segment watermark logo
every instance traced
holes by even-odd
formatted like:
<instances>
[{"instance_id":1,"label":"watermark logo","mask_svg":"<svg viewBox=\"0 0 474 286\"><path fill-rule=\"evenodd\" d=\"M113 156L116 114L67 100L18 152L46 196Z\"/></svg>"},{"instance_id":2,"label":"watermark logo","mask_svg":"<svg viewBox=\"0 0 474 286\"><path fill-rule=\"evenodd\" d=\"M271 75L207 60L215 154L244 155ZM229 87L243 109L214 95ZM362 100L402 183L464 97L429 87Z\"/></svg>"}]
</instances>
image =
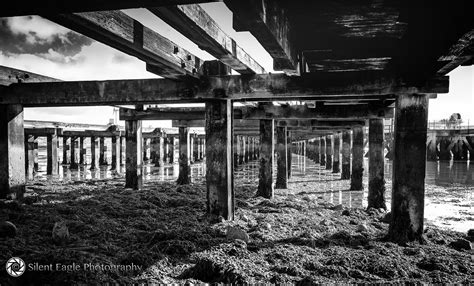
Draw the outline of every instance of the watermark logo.
<instances>
[{"instance_id":1,"label":"watermark logo","mask_svg":"<svg viewBox=\"0 0 474 286\"><path fill-rule=\"evenodd\" d=\"M9 259L6 264L6 270L9 275L13 277L18 277L22 275L25 272L26 268L25 262L20 258L18 257L13 257Z\"/></svg>"}]
</instances>

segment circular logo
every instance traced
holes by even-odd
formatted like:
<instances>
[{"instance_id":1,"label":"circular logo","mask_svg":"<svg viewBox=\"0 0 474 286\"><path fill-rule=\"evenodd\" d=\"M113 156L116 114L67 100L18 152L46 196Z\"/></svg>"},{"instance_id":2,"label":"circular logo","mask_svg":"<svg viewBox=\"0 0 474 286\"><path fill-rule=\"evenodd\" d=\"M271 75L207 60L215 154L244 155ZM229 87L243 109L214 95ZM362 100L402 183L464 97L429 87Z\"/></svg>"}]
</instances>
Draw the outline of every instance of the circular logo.
<instances>
[{"instance_id":1,"label":"circular logo","mask_svg":"<svg viewBox=\"0 0 474 286\"><path fill-rule=\"evenodd\" d=\"M17 257L13 257L9 259L6 264L6 270L9 275L13 277L18 277L20 276L25 272L26 268L25 263L21 258Z\"/></svg>"}]
</instances>

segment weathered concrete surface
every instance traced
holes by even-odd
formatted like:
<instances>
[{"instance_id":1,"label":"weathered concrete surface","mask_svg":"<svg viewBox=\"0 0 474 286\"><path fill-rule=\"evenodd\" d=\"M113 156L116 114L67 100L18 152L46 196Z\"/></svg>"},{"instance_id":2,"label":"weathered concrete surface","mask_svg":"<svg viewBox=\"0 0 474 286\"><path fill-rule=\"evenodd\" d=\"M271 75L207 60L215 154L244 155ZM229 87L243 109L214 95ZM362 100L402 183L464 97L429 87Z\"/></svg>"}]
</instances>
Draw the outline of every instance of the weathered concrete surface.
<instances>
[{"instance_id":1,"label":"weathered concrete surface","mask_svg":"<svg viewBox=\"0 0 474 286\"><path fill-rule=\"evenodd\" d=\"M26 175L27 179L32 179L34 174L34 136L32 135L26 135L25 138L25 165Z\"/></svg>"},{"instance_id":2,"label":"weathered concrete surface","mask_svg":"<svg viewBox=\"0 0 474 286\"><path fill-rule=\"evenodd\" d=\"M277 166L277 173L275 187L277 189L286 189L288 185L288 173L287 169L288 167L287 148L288 144L287 139L287 127L276 127L276 144Z\"/></svg>"},{"instance_id":3,"label":"weathered concrete surface","mask_svg":"<svg viewBox=\"0 0 474 286\"><path fill-rule=\"evenodd\" d=\"M273 170L274 138L274 119L265 119L260 121L260 148L259 165L260 163L259 172L259 183L257 192L257 196L261 196L269 199L273 198L274 191L272 179L273 175Z\"/></svg>"},{"instance_id":4,"label":"weathered concrete surface","mask_svg":"<svg viewBox=\"0 0 474 286\"><path fill-rule=\"evenodd\" d=\"M423 232L425 177L426 144L427 134L428 102L428 95L411 95L401 95L397 100L396 106L395 129L395 142L393 168L392 197L392 203L391 207L392 217L389 229L389 236L392 241L403 243L421 239Z\"/></svg>"},{"instance_id":5,"label":"weathered concrete surface","mask_svg":"<svg viewBox=\"0 0 474 286\"><path fill-rule=\"evenodd\" d=\"M320 145L320 139L318 138L314 141L315 147L315 155L314 162L316 163L320 163L320 152L321 154Z\"/></svg>"},{"instance_id":6,"label":"weathered concrete surface","mask_svg":"<svg viewBox=\"0 0 474 286\"><path fill-rule=\"evenodd\" d=\"M363 127L353 127L353 137L352 160L351 184L351 190L363 190L363 160L364 152L363 154L364 136L364 131Z\"/></svg>"},{"instance_id":7,"label":"weathered concrete surface","mask_svg":"<svg viewBox=\"0 0 474 286\"><path fill-rule=\"evenodd\" d=\"M332 143L332 135L328 135L327 137L326 135L326 169L331 171L332 167L333 148Z\"/></svg>"},{"instance_id":8,"label":"weathered concrete surface","mask_svg":"<svg viewBox=\"0 0 474 286\"><path fill-rule=\"evenodd\" d=\"M293 150L292 143L292 136L291 131L287 131L287 175L289 180L291 177L292 171L291 173L292 165L292 148ZM253 141L254 143L254 148L255 146L255 137Z\"/></svg>"},{"instance_id":9,"label":"weathered concrete surface","mask_svg":"<svg viewBox=\"0 0 474 286\"><path fill-rule=\"evenodd\" d=\"M47 137L47 175L57 175L59 170L58 169L58 138L57 133L53 134L48 134Z\"/></svg>"},{"instance_id":10,"label":"weathered concrete surface","mask_svg":"<svg viewBox=\"0 0 474 286\"><path fill-rule=\"evenodd\" d=\"M77 151L78 147L78 137L71 137L70 152L70 166L69 168L73 170L77 170L79 166L78 165L78 155Z\"/></svg>"},{"instance_id":11,"label":"weathered concrete surface","mask_svg":"<svg viewBox=\"0 0 474 286\"><path fill-rule=\"evenodd\" d=\"M333 173L339 173L340 171L340 141L341 143L340 133L336 132L334 135L334 146L333 165Z\"/></svg>"},{"instance_id":12,"label":"weathered concrete surface","mask_svg":"<svg viewBox=\"0 0 474 286\"><path fill-rule=\"evenodd\" d=\"M100 137L99 142L100 142L99 149L99 164L100 166L104 166L108 165L107 159L106 152L105 138L104 137Z\"/></svg>"},{"instance_id":13,"label":"weathered concrete surface","mask_svg":"<svg viewBox=\"0 0 474 286\"><path fill-rule=\"evenodd\" d=\"M324 136L320 138L320 161L320 165L325 166L326 164L326 141Z\"/></svg>"},{"instance_id":14,"label":"weathered concrete surface","mask_svg":"<svg viewBox=\"0 0 474 286\"><path fill-rule=\"evenodd\" d=\"M232 110L232 101L216 101L206 103L206 125L205 129L206 137L206 175L207 197L207 212L216 216L221 216L225 219L230 220L234 220L234 209L235 205L234 198L233 165L233 149Z\"/></svg>"},{"instance_id":15,"label":"weathered concrete surface","mask_svg":"<svg viewBox=\"0 0 474 286\"><path fill-rule=\"evenodd\" d=\"M137 120L138 121L125 121L126 152L126 177L125 188L131 188L137 190L141 189L143 184L142 171L142 122Z\"/></svg>"},{"instance_id":16,"label":"weathered concrete surface","mask_svg":"<svg viewBox=\"0 0 474 286\"><path fill-rule=\"evenodd\" d=\"M97 149L98 140L95 136L91 136L93 137L90 137L91 143L90 147L91 149L91 165L90 170L94 170L97 169L98 158Z\"/></svg>"},{"instance_id":17,"label":"weathered concrete surface","mask_svg":"<svg viewBox=\"0 0 474 286\"><path fill-rule=\"evenodd\" d=\"M190 155L190 136L188 127L179 127L179 157L178 161L179 165L179 174L177 180L177 184L180 185L191 184L191 178Z\"/></svg>"},{"instance_id":18,"label":"weathered concrete surface","mask_svg":"<svg viewBox=\"0 0 474 286\"><path fill-rule=\"evenodd\" d=\"M79 137L79 164L82 165L86 164L86 150L84 146L86 145L84 143L85 137Z\"/></svg>"},{"instance_id":19,"label":"weathered concrete surface","mask_svg":"<svg viewBox=\"0 0 474 286\"><path fill-rule=\"evenodd\" d=\"M350 170L351 148L351 135L350 131L343 131L342 136L342 166L341 179L346 180L351 178L350 174L351 174Z\"/></svg>"},{"instance_id":20,"label":"weathered concrete surface","mask_svg":"<svg viewBox=\"0 0 474 286\"><path fill-rule=\"evenodd\" d=\"M121 157L120 148L120 138L119 136L115 136L113 137L112 138L112 155L111 170L118 172L120 171L120 155Z\"/></svg>"},{"instance_id":21,"label":"weathered concrete surface","mask_svg":"<svg viewBox=\"0 0 474 286\"><path fill-rule=\"evenodd\" d=\"M69 137L65 136L63 136L62 141L62 149L63 157L62 164L65 165L69 163L68 158L67 152L68 150L68 141Z\"/></svg>"},{"instance_id":22,"label":"weathered concrete surface","mask_svg":"<svg viewBox=\"0 0 474 286\"><path fill-rule=\"evenodd\" d=\"M381 208L386 209L385 196L384 162L384 123L383 119L369 119L369 169L368 204L367 208L374 208L378 209Z\"/></svg>"},{"instance_id":23,"label":"weathered concrete surface","mask_svg":"<svg viewBox=\"0 0 474 286\"><path fill-rule=\"evenodd\" d=\"M23 105L0 105L0 199L4 199L11 198L11 199L22 198L25 191L25 185L26 181L25 174L25 150Z\"/></svg>"}]
</instances>

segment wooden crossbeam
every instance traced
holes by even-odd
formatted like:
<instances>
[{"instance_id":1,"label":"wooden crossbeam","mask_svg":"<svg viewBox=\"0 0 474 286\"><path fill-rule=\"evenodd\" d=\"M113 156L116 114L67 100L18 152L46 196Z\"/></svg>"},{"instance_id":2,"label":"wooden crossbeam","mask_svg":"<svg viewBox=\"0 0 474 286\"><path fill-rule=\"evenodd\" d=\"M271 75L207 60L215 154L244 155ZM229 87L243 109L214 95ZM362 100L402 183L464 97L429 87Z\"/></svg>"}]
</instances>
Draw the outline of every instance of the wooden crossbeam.
<instances>
[{"instance_id":1,"label":"wooden crossbeam","mask_svg":"<svg viewBox=\"0 0 474 286\"><path fill-rule=\"evenodd\" d=\"M28 83L35 82L50 82L59 81L59 80L34 73L22 70L12 68L0 65L0 85L4 85L6 86L13 83L30 82Z\"/></svg>"},{"instance_id":2,"label":"wooden crossbeam","mask_svg":"<svg viewBox=\"0 0 474 286\"><path fill-rule=\"evenodd\" d=\"M277 120L275 123L276 126L285 126L291 128L302 128L321 127L325 127L329 128L331 127L342 128L340 127L364 126L366 121L362 120L339 120L335 121L331 120ZM248 129L254 130L259 130L260 122L259 120L234 119L234 128L243 130ZM205 120L172 120L172 127L205 127Z\"/></svg>"},{"instance_id":3,"label":"wooden crossbeam","mask_svg":"<svg viewBox=\"0 0 474 286\"><path fill-rule=\"evenodd\" d=\"M188 77L198 77L202 63L202 60L149 28L120 11L102 11L100 12L90 12L71 14L62 14L46 15L48 19L107 45L117 49L125 53L138 58L146 62L148 71L167 78L176 79L180 79Z\"/></svg>"},{"instance_id":4,"label":"wooden crossbeam","mask_svg":"<svg viewBox=\"0 0 474 286\"><path fill-rule=\"evenodd\" d=\"M442 67L438 70L437 74L443 75L448 73L460 65L468 62L474 58L474 29L462 36L456 44L451 47L447 55L439 58L438 61L444 63Z\"/></svg>"},{"instance_id":5,"label":"wooden crossbeam","mask_svg":"<svg viewBox=\"0 0 474 286\"><path fill-rule=\"evenodd\" d=\"M196 44L202 49L206 51L219 60L241 74L262 74L266 71L231 38L227 35L211 17L198 5L180 5L178 6L170 6L149 8L149 10Z\"/></svg>"},{"instance_id":6,"label":"wooden crossbeam","mask_svg":"<svg viewBox=\"0 0 474 286\"><path fill-rule=\"evenodd\" d=\"M124 132L117 131L113 131L89 130L75 131L77 130L63 130L62 134L61 135L65 137L114 137L119 136L124 134Z\"/></svg>"},{"instance_id":7,"label":"wooden crossbeam","mask_svg":"<svg viewBox=\"0 0 474 286\"><path fill-rule=\"evenodd\" d=\"M260 43L274 59L274 70L280 71L284 71L291 74L297 74L297 59L296 52L290 41L291 35L291 26L285 10L279 4L277 0L264 0L260 1L246 0L224 0L225 4L233 11L233 26L236 31L249 31Z\"/></svg>"},{"instance_id":8,"label":"wooden crossbeam","mask_svg":"<svg viewBox=\"0 0 474 286\"><path fill-rule=\"evenodd\" d=\"M201 102L211 99L227 98L235 100L269 101L294 100L310 100L322 97L333 96L335 100L340 96L348 95L381 96L383 99L386 95L416 93L447 93L449 89L449 77L445 76L432 79L419 86L411 86L398 79L391 77L377 76L371 73L352 73L335 75L329 74L309 74L299 77L293 77L282 74L244 75L204 77L198 82L190 81L177 81L166 79L90 81L12 84L7 87L0 87L0 104L22 104L26 106L110 105L139 104L180 103Z\"/></svg>"},{"instance_id":9,"label":"wooden crossbeam","mask_svg":"<svg viewBox=\"0 0 474 286\"><path fill-rule=\"evenodd\" d=\"M172 5L184 5L196 3L215 2L219 0L122 0L118 1L114 0L103 0L99 1L95 0L70 1L58 0L42 0L38 1L28 0L18 2L11 2L7 5L4 5L0 11L0 17L4 17L28 15L36 15L48 13L53 14L79 12L128 9L146 7L154 7Z\"/></svg>"},{"instance_id":10,"label":"wooden crossbeam","mask_svg":"<svg viewBox=\"0 0 474 286\"><path fill-rule=\"evenodd\" d=\"M52 128L24 128L25 135L26 135L45 136L53 134L61 135L62 133L62 129Z\"/></svg>"}]
</instances>

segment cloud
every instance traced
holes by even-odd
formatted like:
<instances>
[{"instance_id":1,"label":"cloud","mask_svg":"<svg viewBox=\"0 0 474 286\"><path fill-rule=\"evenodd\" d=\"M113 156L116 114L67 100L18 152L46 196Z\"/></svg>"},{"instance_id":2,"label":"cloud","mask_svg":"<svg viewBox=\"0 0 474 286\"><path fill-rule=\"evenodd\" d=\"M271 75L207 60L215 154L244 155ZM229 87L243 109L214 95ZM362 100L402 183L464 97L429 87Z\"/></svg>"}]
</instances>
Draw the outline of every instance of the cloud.
<instances>
[{"instance_id":1,"label":"cloud","mask_svg":"<svg viewBox=\"0 0 474 286\"><path fill-rule=\"evenodd\" d=\"M93 42L91 39L67 29L38 16L26 16L24 17L0 18L0 50L7 55L16 55L27 54L36 55L60 63L71 63L75 61L74 56L81 52L82 48L86 46L90 46Z\"/></svg>"}]
</instances>

